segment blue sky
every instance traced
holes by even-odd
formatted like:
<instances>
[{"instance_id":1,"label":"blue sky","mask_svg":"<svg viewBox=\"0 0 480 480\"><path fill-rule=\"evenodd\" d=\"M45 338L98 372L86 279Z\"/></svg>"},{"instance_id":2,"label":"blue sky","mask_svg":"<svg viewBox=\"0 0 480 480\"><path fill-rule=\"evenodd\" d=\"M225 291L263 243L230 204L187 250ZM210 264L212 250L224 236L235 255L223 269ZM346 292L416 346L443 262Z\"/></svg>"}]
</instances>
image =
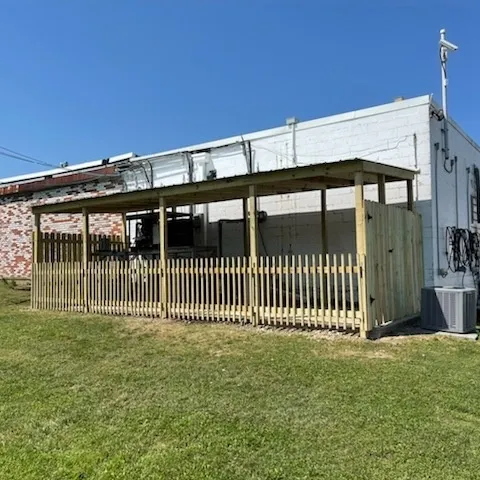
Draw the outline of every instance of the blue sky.
<instances>
[{"instance_id":1,"label":"blue sky","mask_svg":"<svg viewBox=\"0 0 480 480\"><path fill-rule=\"evenodd\" d=\"M143 154L281 125L289 115L305 120L388 102L400 95L408 97L432 93L439 99L440 81L438 54L438 30L447 27L447 37L462 48L450 58L450 114L480 143L480 123L477 119L480 102L480 64L478 26L480 3L475 0L335 1L303 0L0 0L1 26L0 31L0 145L57 165L61 162L77 163L131 151ZM42 170L40 166L0 157L0 177Z\"/></svg>"}]
</instances>

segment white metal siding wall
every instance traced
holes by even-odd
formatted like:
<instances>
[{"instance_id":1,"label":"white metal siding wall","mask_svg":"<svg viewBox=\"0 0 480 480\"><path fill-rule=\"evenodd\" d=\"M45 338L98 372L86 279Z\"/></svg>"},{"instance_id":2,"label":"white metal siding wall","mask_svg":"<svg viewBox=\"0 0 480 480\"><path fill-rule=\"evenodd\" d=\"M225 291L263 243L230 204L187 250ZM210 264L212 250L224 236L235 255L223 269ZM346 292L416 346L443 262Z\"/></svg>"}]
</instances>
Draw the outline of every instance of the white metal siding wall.
<instances>
[{"instance_id":1,"label":"white metal siding wall","mask_svg":"<svg viewBox=\"0 0 480 480\"><path fill-rule=\"evenodd\" d=\"M442 132L443 122L431 119L431 140L432 144L431 155L433 201L432 202L432 227L428 233L429 237L425 241L425 250L431 247L432 257L432 284L439 285L451 285L458 286L463 283L469 286L473 286L473 279L469 271L465 276L461 273L449 273L445 278L438 274L439 268L445 269L448 265L445 253L445 229L449 226L457 226L461 228L470 228L468 216L469 206L467 195L467 184L469 180L467 176L467 168L475 165L480 168L480 148L464 135L456 124L450 122L449 137L450 158L457 157L457 191L455 189L455 170L450 174L444 170L443 136ZM437 225L435 211L435 186L433 177L435 165L437 161L438 189L438 204L439 220ZM437 264L437 235L439 239L440 253L440 265ZM456 225L456 204L455 197L457 192L458 205L458 225ZM439 143L438 159L436 154L435 143ZM469 193L473 193L471 187Z\"/></svg>"}]
</instances>

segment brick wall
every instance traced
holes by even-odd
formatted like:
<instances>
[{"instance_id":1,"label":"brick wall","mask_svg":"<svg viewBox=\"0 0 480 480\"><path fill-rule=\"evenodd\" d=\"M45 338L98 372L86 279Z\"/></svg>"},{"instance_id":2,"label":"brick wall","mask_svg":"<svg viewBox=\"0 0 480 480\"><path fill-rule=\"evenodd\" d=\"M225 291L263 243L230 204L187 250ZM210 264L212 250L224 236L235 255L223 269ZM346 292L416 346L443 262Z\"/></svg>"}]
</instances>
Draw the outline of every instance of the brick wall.
<instances>
[{"instance_id":1,"label":"brick wall","mask_svg":"<svg viewBox=\"0 0 480 480\"><path fill-rule=\"evenodd\" d=\"M116 181L93 180L85 183L23 194L0 196L0 277L7 278L29 278L31 270L32 250L31 244L33 220L31 210L33 206L104 195L114 193L121 190L121 184ZM42 215L41 224L42 231L48 232L71 233L80 233L81 227L81 220L80 215ZM112 214L99 214L91 216L90 227L91 233L100 234L120 234L122 226L121 216Z\"/></svg>"}]
</instances>

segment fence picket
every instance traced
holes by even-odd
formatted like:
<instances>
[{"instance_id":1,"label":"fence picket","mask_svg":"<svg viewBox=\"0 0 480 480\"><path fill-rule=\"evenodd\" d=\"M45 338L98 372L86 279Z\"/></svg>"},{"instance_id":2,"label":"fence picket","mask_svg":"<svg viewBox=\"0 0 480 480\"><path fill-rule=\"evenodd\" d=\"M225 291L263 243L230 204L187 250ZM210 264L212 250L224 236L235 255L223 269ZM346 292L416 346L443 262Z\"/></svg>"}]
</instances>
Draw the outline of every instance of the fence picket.
<instances>
[{"instance_id":1,"label":"fence picket","mask_svg":"<svg viewBox=\"0 0 480 480\"><path fill-rule=\"evenodd\" d=\"M304 284L304 276L305 272L303 267L302 256L300 255L298 257L299 279L299 283L300 305L300 324L303 328L304 324L304 317L305 313L304 308L304 292L303 288Z\"/></svg>"},{"instance_id":2,"label":"fence picket","mask_svg":"<svg viewBox=\"0 0 480 480\"><path fill-rule=\"evenodd\" d=\"M266 279L266 313L267 317L266 322L269 325L271 325L271 287L270 283L271 279L270 258L268 255L265 259ZM265 324L265 319L264 317L263 321Z\"/></svg>"},{"instance_id":3,"label":"fence picket","mask_svg":"<svg viewBox=\"0 0 480 480\"><path fill-rule=\"evenodd\" d=\"M331 281L331 277L330 258L330 254L326 254L325 256L326 264L326 269L327 275L326 280L327 296L328 318L328 325L331 330L332 326L332 314Z\"/></svg>"},{"instance_id":4,"label":"fence picket","mask_svg":"<svg viewBox=\"0 0 480 480\"><path fill-rule=\"evenodd\" d=\"M271 317L273 317L273 324L277 326L277 319L278 315L277 306L277 276L276 257L272 257L272 306Z\"/></svg>"},{"instance_id":5,"label":"fence picket","mask_svg":"<svg viewBox=\"0 0 480 480\"><path fill-rule=\"evenodd\" d=\"M347 309L346 286L346 273L345 258L344 254L341 254L341 274L342 296L342 306L343 328L347 330Z\"/></svg>"},{"instance_id":6,"label":"fence picket","mask_svg":"<svg viewBox=\"0 0 480 480\"><path fill-rule=\"evenodd\" d=\"M319 263L320 285L320 302L322 314L321 315L321 324L322 328L325 328L326 304L327 299L326 298L326 289L325 285L326 285L324 277L325 276L324 267L324 255L319 255Z\"/></svg>"},{"instance_id":7,"label":"fence picket","mask_svg":"<svg viewBox=\"0 0 480 480\"><path fill-rule=\"evenodd\" d=\"M352 260L352 255L350 252L348 255L349 277L349 283L350 303L350 307L349 312L351 316L351 327L355 329L355 316L354 291L353 274L354 266Z\"/></svg>"},{"instance_id":8,"label":"fence picket","mask_svg":"<svg viewBox=\"0 0 480 480\"><path fill-rule=\"evenodd\" d=\"M312 253L312 268L313 276L312 280L313 286L313 299L314 319L314 326L318 328L318 303L317 280L317 274L316 255Z\"/></svg>"},{"instance_id":9,"label":"fence picket","mask_svg":"<svg viewBox=\"0 0 480 480\"><path fill-rule=\"evenodd\" d=\"M338 276L339 278L338 270L337 255L333 253L333 264L334 286L334 290L335 300L334 298L335 306L335 326L338 331L339 328L339 318L340 314L339 307L339 293Z\"/></svg>"},{"instance_id":10,"label":"fence picket","mask_svg":"<svg viewBox=\"0 0 480 480\"><path fill-rule=\"evenodd\" d=\"M237 302L236 315L238 315L238 321L240 322L242 321L243 295L243 290L242 269L242 265L243 257L237 257L237 273L236 277L237 285L237 295L238 297Z\"/></svg>"},{"instance_id":11,"label":"fence picket","mask_svg":"<svg viewBox=\"0 0 480 480\"><path fill-rule=\"evenodd\" d=\"M311 272L309 262L309 255L305 255L305 260L306 282L306 297L307 319L307 326L311 328L311 297L310 280Z\"/></svg>"},{"instance_id":12,"label":"fence picket","mask_svg":"<svg viewBox=\"0 0 480 480\"><path fill-rule=\"evenodd\" d=\"M421 240L420 222L410 211L406 217L402 211L372 211L384 224L382 228L377 226L371 231L381 233L375 247L379 254L378 260L367 260L366 256L347 254L260 256L257 264L248 262L248 257L218 258L172 258L167 261L168 308L176 318L215 321L257 321L265 325L290 325L343 329L358 328L365 317L366 286L369 269L380 262L375 274L377 294L383 280L409 293L411 298L390 306L390 293L378 298L375 322L382 322L389 318L392 308L396 314L410 311L418 304L419 296L416 292L420 284L421 263L419 256L402 266L398 265L404 251L416 256ZM84 311L88 301L92 312L120 315L131 314L154 317L158 315L161 288L158 259L140 260L134 263L124 260L91 261L86 266L81 262L62 261L75 258L76 244L73 236L45 233L43 237L45 241L44 258L49 261L32 265L32 308L65 311ZM403 225L410 239L408 246L392 236L385 225ZM104 238L96 236L91 239L97 243ZM401 279L392 279L396 272Z\"/></svg>"}]
</instances>

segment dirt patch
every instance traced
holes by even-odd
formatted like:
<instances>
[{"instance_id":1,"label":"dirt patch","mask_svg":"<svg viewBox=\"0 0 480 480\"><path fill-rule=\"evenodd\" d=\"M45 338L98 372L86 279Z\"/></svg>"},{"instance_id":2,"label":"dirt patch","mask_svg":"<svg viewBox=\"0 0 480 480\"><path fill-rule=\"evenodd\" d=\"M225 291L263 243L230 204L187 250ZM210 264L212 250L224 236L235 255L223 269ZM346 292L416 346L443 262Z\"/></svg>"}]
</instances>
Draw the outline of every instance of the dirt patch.
<instances>
[{"instance_id":1,"label":"dirt patch","mask_svg":"<svg viewBox=\"0 0 480 480\"><path fill-rule=\"evenodd\" d=\"M274 326L264 325L260 326L244 325L233 323L172 320L131 317L116 317L119 323L125 326L130 334L146 334L165 339L184 341L188 336L188 340L200 344L211 345L216 342L241 341L248 341L252 335L269 335L307 338L314 341L340 342L360 346L357 348L340 350L336 355L345 357L349 356L356 357L385 359L394 358L395 354L390 351L380 350L364 350L359 347L369 343L379 345L401 345L407 342L414 344L418 342L445 341L445 338L432 335L431 332L422 331L414 328L396 333L395 335L382 337L371 341L366 341L360 337L359 332L347 331L319 330L305 329L283 326Z\"/></svg>"},{"instance_id":2,"label":"dirt patch","mask_svg":"<svg viewBox=\"0 0 480 480\"><path fill-rule=\"evenodd\" d=\"M250 331L239 325L224 323L189 322L177 320L153 319L131 318L123 319L123 324L129 333L140 335L148 334L160 339L167 339L172 342L183 342L187 340L193 344L209 346L219 344L223 347L218 349L224 354L226 354L225 346L232 342L247 341L250 336Z\"/></svg>"},{"instance_id":3,"label":"dirt patch","mask_svg":"<svg viewBox=\"0 0 480 480\"><path fill-rule=\"evenodd\" d=\"M254 335L272 335L279 336L302 337L319 340L363 342L358 333L354 332L304 329L291 327L261 325L263 326L241 325L237 323L190 321L158 319L131 317L116 317L131 332L139 334L150 334L160 337L178 338L187 335L191 339L203 340L210 343L215 338L227 340L232 339L238 340L247 339Z\"/></svg>"},{"instance_id":4,"label":"dirt patch","mask_svg":"<svg viewBox=\"0 0 480 480\"><path fill-rule=\"evenodd\" d=\"M336 353L335 357L345 357L349 358L352 357L369 359L390 360L395 358L394 352L387 352L382 350L372 351L350 350L341 350Z\"/></svg>"}]
</instances>

